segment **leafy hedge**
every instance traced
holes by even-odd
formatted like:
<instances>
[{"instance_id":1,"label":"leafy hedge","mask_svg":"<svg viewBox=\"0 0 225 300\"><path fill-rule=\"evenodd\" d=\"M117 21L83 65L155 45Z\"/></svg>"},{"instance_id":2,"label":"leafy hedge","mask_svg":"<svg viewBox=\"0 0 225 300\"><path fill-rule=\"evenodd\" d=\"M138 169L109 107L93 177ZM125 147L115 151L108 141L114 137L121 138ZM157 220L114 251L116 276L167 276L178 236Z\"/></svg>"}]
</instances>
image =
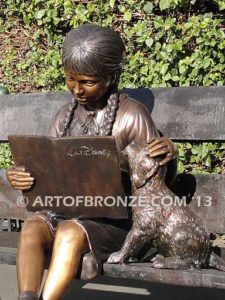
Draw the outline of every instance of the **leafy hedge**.
<instances>
[{"instance_id":1,"label":"leafy hedge","mask_svg":"<svg viewBox=\"0 0 225 300\"><path fill-rule=\"evenodd\" d=\"M11 92L33 92L65 89L60 52L63 38L70 29L86 22L92 22L107 26L111 26L121 33L127 48L127 61L121 80L121 87L152 87L202 85L225 85L225 25L224 18L225 2L218 0L213 1L201 0L156 0L152 1L138 0L126 0L122 1L110 0L23 0L6 0L0 4L0 38L2 42L0 46L0 55L4 58L0 60L0 84L6 85ZM181 158L180 165L180 170L192 170L191 164L201 171L209 171L224 172L224 145L216 144L216 146L207 143L190 147L190 144L179 145Z\"/></svg>"}]
</instances>

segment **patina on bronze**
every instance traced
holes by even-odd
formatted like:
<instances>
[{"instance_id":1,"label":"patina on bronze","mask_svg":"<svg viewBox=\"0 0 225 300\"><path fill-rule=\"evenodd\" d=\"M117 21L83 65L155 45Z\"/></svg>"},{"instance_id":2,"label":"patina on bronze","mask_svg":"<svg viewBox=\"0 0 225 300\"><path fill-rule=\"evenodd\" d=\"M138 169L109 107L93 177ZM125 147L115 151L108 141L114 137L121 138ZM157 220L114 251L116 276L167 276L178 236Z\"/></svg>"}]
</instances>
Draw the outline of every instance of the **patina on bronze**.
<instances>
[{"instance_id":1,"label":"patina on bronze","mask_svg":"<svg viewBox=\"0 0 225 300\"><path fill-rule=\"evenodd\" d=\"M32 174L36 180L32 188L23 192L24 197L27 201L26 206L28 210L34 212L44 210L49 210L57 214L65 217L88 218L105 218L120 219L127 218L127 209L119 199L124 199L125 195L122 185L120 167L114 138L112 136L102 137L74 137L52 138L41 136L24 136L17 135L8 137L12 150L14 160L17 165L24 165ZM33 148L32 152L29 150Z\"/></svg>"},{"instance_id":2,"label":"patina on bronze","mask_svg":"<svg viewBox=\"0 0 225 300\"><path fill-rule=\"evenodd\" d=\"M154 268L159 268L178 269L201 268L209 266L225 271L225 262L220 258L211 252L210 239L207 231L191 210L185 205L179 205L179 201L176 201L176 197L166 186L164 182L166 172L166 168L159 166L159 158L151 158L145 147L133 143L126 147L124 152L128 157L131 173L131 177L133 189L133 196L135 196L135 201L132 205L133 217L133 224L120 251L112 254L108 259L108 263L122 263L128 261L129 258L137 258L139 253L146 245L157 247L158 254L152 259Z\"/></svg>"},{"instance_id":3,"label":"patina on bronze","mask_svg":"<svg viewBox=\"0 0 225 300\"><path fill-rule=\"evenodd\" d=\"M175 149L171 141L164 138L160 138L149 113L143 105L118 92L118 84L122 70L125 47L121 38L117 33L110 29L94 25L85 24L71 31L66 37L63 47L63 63L67 86L72 94L72 102L63 106L53 119L48 134L53 137L95 135L113 135L115 139L117 150L121 159L121 166L122 170L127 170L127 161L123 159L121 152L130 142L149 143L151 139L156 138L149 146L149 153L153 156L165 155L162 164L173 160ZM102 264L106 260L110 253L120 249L130 227L126 222L100 220L96 221L59 218L53 213L42 211L28 218L24 224L18 248L17 261L17 269L20 299L23 299L23 292L34 291L37 295L40 290L44 267L45 250L53 249L50 266L42 294L43 299L61 299L65 290L79 269L87 254L90 268L86 268L82 265L86 278L92 278L101 272ZM7 172L8 179L14 189L23 190L28 190L33 186L35 179L29 171L22 167L15 166Z\"/></svg>"}]
</instances>

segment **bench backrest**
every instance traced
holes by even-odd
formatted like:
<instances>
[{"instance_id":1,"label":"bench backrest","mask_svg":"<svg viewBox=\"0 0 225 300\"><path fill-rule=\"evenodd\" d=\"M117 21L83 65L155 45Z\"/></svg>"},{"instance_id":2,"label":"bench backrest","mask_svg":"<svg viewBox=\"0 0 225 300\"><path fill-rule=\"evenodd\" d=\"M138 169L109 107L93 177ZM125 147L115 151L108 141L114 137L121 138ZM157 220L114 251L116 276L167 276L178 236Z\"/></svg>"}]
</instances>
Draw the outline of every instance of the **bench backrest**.
<instances>
[{"instance_id":1,"label":"bench backrest","mask_svg":"<svg viewBox=\"0 0 225 300\"><path fill-rule=\"evenodd\" d=\"M183 87L185 88L135 89L126 89L125 92L145 104L151 113L154 121L158 129L166 136L176 141L225 141L225 120L224 116L225 110L225 87ZM33 134L44 135L47 131L51 118L63 104L71 100L71 94L67 92L62 92L58 93L20 94L0 95L0 141L7 141L9 134ZM191 198L194 195L190 205L197 214L204 220L210 231L224 232L225 228L225 175L218 175L208 174L206 175L180 175L177 180L177 185L176 192L181 196L185 195ZM212 201L212 205L208 207L210 199Z\"/></svg>"},{"instance_id":2,"label":"bench backrest","mask_svg":"<svg viewBox=\"0 0 225 300\"><path fill-rule=\"evenodd\" d=\"M130 95L145 104L151 113L157 127L167 136L175 140L190 141L209 141L225 140L225 120L224 116L225 110L225 87L186 87L182 88L173 88L147 89L143 88L135 89L126 89L125 91ZM63 104L71 100L71 94L67 92L61 92L59 93L21 94L0 95L0 140L5 141L8 139L8 135L13 133L24 134L45 134L52 117Z\"/></svg>"}]
</instances>

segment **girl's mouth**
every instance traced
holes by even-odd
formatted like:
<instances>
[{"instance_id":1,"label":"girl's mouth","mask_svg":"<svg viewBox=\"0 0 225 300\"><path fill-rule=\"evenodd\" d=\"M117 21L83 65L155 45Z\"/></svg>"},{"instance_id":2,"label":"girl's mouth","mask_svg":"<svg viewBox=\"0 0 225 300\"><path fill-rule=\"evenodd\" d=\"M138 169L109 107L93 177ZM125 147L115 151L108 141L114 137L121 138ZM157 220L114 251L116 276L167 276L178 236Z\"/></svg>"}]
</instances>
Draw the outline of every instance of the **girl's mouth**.
<instances>
[{"instance_id":1,"label":"girl's mouth","mask_svg":"<svg viewBox=\"0 0 225 300\"><path fill-rule=\"evenodd\" d=\"M75 98L78 102L83 103L87 102L87 99L85 98L81 98L75 97Z\"/></svg>"}]
</instances>

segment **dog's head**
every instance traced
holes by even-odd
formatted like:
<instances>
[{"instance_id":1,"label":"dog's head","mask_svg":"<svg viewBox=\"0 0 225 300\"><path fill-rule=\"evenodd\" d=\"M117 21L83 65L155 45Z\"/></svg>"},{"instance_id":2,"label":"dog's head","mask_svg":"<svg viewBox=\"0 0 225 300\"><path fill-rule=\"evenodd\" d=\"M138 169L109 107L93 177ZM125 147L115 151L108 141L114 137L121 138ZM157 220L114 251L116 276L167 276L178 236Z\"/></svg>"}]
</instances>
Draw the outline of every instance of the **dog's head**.
<instances>
[{"instance_id":1,"label":"dog's head","mask_svg":"<svg viewBox=\"0 0 225 300\"><path fill-rule=\"evenodd\" d=\"M157 172L157 171L161 171L162 167L159 164L159 163L161 159L157 158L151 158L149 152L146 147L147 146L143 146L132 142L132 143L127 146L123 152L123 153L128 159L131 176L131 180L134 185L137 189L140 188L145 185L148 180L154 176ZM162 171L161 178L164 179L166 173Z\"/></svg>"}]
</instances>

